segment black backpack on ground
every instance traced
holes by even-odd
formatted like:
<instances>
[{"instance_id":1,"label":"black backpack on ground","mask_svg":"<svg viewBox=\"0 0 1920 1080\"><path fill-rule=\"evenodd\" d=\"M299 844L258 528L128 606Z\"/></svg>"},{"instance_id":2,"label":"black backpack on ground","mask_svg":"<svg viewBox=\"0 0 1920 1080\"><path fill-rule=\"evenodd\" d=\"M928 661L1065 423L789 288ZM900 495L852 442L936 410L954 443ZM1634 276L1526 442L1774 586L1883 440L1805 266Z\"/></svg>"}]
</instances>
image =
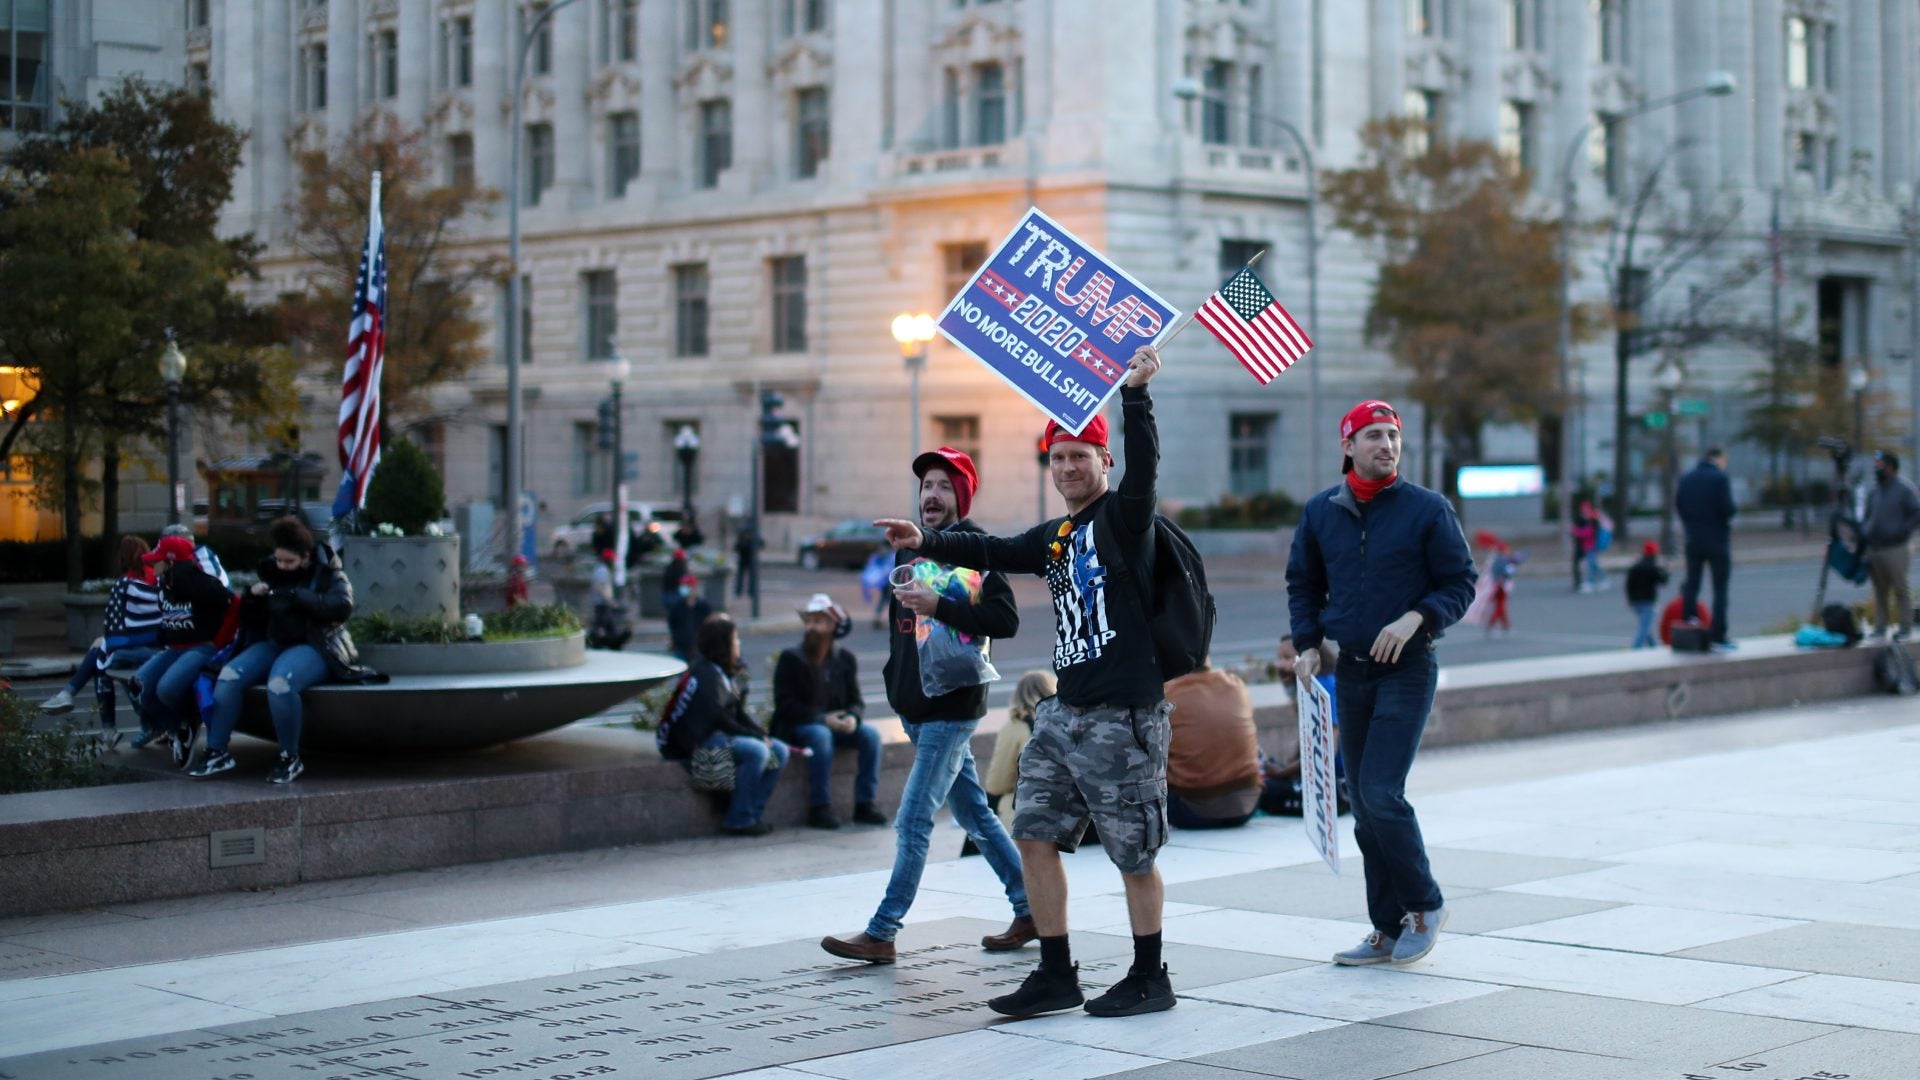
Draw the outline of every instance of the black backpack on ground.
<instances>
[{"instance_id":1,"label":"black backpack on ground","mask_svg":"<svg viewBox=\"0 0 1920 1080\"><path fill-rule=\"evenodd\" d=\"M1156 511L1153 526L1153 568L1150 582L1132 565L1123 566L1121 573L1133 583L1149 622L1154 648L1163 680L1171 680L1196 670L1207 660L1217 616L1216 604L1207 586L1203 560L1188 535L1172 521ZM1118 544L1109 524L1109 541Z\"/></svg>"},{"instance_id":2,"label":"black backpack on ground","mask_svg":"<svg viewBox=\"0 0 1920 1080\"><path fill-rule=\"evenodd\" d=\"M1846 639L1846 646L1857 645L1863 635L1854 611L1847 605L1835 603L1826 605L1822 610L1821 617L1823 628L1829 632L1840 635Z\"/></svg>"},{"instance_id":3,"label":"black backpack on ground","mask_svg":"<svg viewBox=\"0 0 1920 1080\"><path fill-rule=\"evenodd\" d=\"M1882 690L1902 696L1910 696L1920 691L1920 671L1916 671L1916 665L1905 644L1897 641L1886 645L1875 659L1875 682Z\"/></svg>"}]
</instances>

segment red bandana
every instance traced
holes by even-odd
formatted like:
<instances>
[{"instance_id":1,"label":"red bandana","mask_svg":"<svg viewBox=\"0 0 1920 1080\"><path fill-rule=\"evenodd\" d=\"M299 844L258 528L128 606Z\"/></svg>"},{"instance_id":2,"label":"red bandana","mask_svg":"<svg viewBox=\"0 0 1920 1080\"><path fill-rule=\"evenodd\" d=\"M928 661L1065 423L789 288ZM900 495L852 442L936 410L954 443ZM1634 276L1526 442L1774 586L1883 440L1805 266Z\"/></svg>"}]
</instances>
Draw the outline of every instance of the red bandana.
<instances>
[{"instance_id":1,"label":"red bandana","mask_svg":"<svg viewBox=\"0 0 1920 1080\"><path fill-rule=\"evenodd\" d=\"M1349 472L1343 477L1359 502L1367 503L1381 491L1390 486L1397 480L1397 472L1377 481L1364 479L1356 472Z\"/></svg>"}]
</instances>

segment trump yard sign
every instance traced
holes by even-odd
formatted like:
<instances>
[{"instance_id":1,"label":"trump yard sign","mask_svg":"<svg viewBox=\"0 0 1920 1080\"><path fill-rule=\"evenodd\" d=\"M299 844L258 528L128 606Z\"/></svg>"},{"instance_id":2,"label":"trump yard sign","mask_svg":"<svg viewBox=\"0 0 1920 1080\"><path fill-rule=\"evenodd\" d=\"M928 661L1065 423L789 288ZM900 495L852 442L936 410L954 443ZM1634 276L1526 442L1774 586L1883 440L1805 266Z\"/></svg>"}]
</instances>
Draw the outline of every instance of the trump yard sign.
<instances>
[{"instance_id":1,"label":"trump yard sign","mask_svg":"<svg viewBox=\"0 0 1920 1080\"><path fill-rule=\"evenodd\" d=\"M947 306L937 325L942 334L1002 377L1044 413L1077 435L1097 413L1125 377L1128 360L1138 346L1153 342L1181 313L1036 208L1032 207Z\"/></svg>"}]
</instances>

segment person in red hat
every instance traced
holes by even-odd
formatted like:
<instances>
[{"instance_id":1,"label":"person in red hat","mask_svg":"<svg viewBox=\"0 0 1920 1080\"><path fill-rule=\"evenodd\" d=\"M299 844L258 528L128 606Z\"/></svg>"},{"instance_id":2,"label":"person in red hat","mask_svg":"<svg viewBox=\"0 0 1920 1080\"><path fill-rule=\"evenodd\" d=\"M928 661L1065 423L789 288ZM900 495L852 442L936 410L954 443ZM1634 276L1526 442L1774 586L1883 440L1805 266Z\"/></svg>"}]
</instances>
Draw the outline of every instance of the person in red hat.
<instances>
[{"instance_id":1,"label":"person in red hat","mask_svg":"<svg viewBox=\"0 0 1920 1080\"><path fill-rule=\"evenodd\" d=\"M1109 486L1110 455L1106 420L1096 415L1077 435L1050 422L1043 437L1051 478L1069 513L1012 538L922 527L911 520L880 519L894 547L943 563L976 569L1043 576L1052 598L1056 625L1054 660L1059 692L1037 708L1017 787L1014 835L1023 861L1025 885L1041 947L1041 964L1016 991L988 1001L990 1010L1020 1018L1080 1006L1096 1016L1132 1015L1171 1008L1176 1003L1160 950L1164 888L1154 861L1167 836L1166 766L1170 726L1160 662L1154 648L1150 617L1130 585L1111 588L1110 568L1126 567L1129 575L1152 574L1159 442L1147 386L1162 364L1158 349L1147 344L1131 356L1120 393L1126 465L1117 491ZM1122 877L1134 940L1134 959L1125 977L1094 1000L1084 999L1068 947L1067 886L1060 852L1076 849L1090 821Z\"/></svg>"},{"instance_id":2,"label":"person in red hat","mask_svg":"<svg viewBox=\"0 0 1920 1080\"><path fill-rule=\"evenodd\" d=\"M919 646L921 631L983 643L1016 635L1019 614L1006 576L943 565L902 551L888 559L889 568L914 567L912 583L887 590L890 655L883 674L888 697L916 750L901 796L896 825L897 841L892 873L886 892L864 932L842 938L827 936L821 946L836 957L886 964L895 960L895 938L916 895L925 866L936 812L944 802L996 874L1013 908L1013 921L1006 932L984 937L981 944L991 952L1018 949L1037 936L1029 910L1019 853L990 805L971 752L971 739L986 708L986 680L996 673L974 669L965 680L946 678L946 668L924 673ZM979 483L974 463L966 453L946 446L917 456L911 466L920 483L921 528L931 531L981 532L967 516Z\"/></svg>"},{"instance_id":3,"label":"person in red hat","mask_svg":"<svg viewBox=\"0 0 1920 1080\"><path fill-rule=\"evenodd\" d=\"M204 664L215 652L214 644L233 598L230 591L201 567L191 538L164 534L153 549L140 558L154 567L161 589L162 619L157 641L165 648L142 665L135 678L140 688L138 702L142 731L132 743L138 749L159 738L171 737L174 763L184 769L190 762L199 712L194 687Z\"/></svg>"},{"instance_id":4,"label":"person in red hat","mask_svg":"<svg viewBox=\"0 0 1920 1080\"><path fill-rule=\"evenodd\" d=\"M1385 400L1367 400L1347 412L1340 423L1344 481L1309 498L1292 542L1286 574L1293 640L1300 651L1295 677L1304 680L1318 674L1321 642L1330 639L1339 645L1335 695L1357 843L1362 853L1371 931L1359 946L1334 954L1338 965L1409 964L1430 953L1447 916L1441 891L1434 879L1414 810L1405 797L1405 783L1432 705L1437 681L1436 639L1464 615L1475 596L1476 575L1470 548L1448 500L1399 476L1402 419Z\"/></svg>"},{"instance_id":5,"label":"person in red hat","mask_svg":"<svg viewBox=\"0 0 1920 1080\"><path fill-rule=\"evenodd\" d=\"M1648 540L1644 543L1642 556L1628 571L1626 582L1626 601L1637 617L1637 630L1631 648L1656 648L1658 643L1653 630L1659 589L1669 581L1669 572L1661 562L1661 548L1656 540Z\"/></svg>"}]
</instances>

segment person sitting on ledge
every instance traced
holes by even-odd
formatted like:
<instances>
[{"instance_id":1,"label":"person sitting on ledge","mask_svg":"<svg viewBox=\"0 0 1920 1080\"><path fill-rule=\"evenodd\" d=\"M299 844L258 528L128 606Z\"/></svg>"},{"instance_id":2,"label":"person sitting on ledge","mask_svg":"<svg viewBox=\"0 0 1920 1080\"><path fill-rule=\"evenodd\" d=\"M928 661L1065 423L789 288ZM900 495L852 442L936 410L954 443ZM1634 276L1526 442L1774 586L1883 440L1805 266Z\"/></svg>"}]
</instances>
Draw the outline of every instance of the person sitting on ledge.
<instances>
[{"instance_id":1,"label":"person sitting on ledge","mask_svg":"<svg viewBox=\"0 0 1920 1080\"><path fill-rule=\"evenodd\" d=\"M275 550L258 565L258 581L244 593L240 632L235 652L214 681L204 757L187 775L201 780L235 768L228 742L241 714L247 689L264 683L279 748L278 759L266 777L273 784L290 784L302 774L301 742L303 718L302 691L321 683L377 681L383 677L357 665L358 655L344 625L355 609L352 589L338 554L327 544L317 541L304 523L291 515L272 522L268 534Z\"/></svg>"},{"instance_id":2,"label":"person sitting on ledge","mask_svg":"<svg viewBox=\"0 0 1920 1080\"><path fill-rule=\"evenodd\" d=\"M725 612L711 615L697 629L692 662L664 708L655 740L664 759L690 763L695 750L704 746L730 747L736 767L731 796L721 830L730 835L761 836L774 830L762 817L791 752L786 744L769 736L748 714L743 691L736 681L742 670L736 623Z\"/></svg>"},{"instance_id":3,"label":"person sitting on ledge","mask_svg":"<svg viewBox=\"0 0 1920 1080\"><path fill-rule=\"evenodd\" d=\"M835 643L851 629L851 618L824 593L815 594L800 613L805 628L802 643L779 654L773 678L774 706L771 729L778 738L809 750L810 807L807 824L816 828L837 829L842 823L831 807L829 780L836 746L858 748L858 766L854 786L854 822L884 826L889 818L877 807L879 762L882 740L877 729L863 722L864 705L854 654Z\"/></svg>"}]
</instances>

